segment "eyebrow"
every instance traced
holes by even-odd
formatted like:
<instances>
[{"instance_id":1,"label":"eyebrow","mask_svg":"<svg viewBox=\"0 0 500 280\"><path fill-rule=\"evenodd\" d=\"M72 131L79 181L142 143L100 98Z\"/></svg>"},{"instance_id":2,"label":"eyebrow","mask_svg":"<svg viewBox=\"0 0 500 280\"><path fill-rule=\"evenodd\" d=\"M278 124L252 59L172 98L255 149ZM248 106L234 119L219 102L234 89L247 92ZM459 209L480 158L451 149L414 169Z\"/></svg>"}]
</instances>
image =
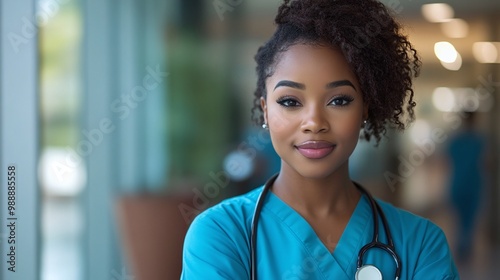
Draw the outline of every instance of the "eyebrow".
<instances>
[{"instance_id":1,"label":"eyebrow","mask_svg":"<svg viewBox=\"0 0 500 280\"><path fill-rule=\"evenodd\" d=\"M306 88L304 84L299 83L287 80L282 80L278 82L275 87L274 90L279 87L281 86L285 86L297 89L304 90Z\"/></svg>"},{"instance_id":2,"label":"eyebrow","mask_svg":"<svg viewBox=\"0 0 500 280\"><path fill-rule=\"evenodd\" d=\"M284 86L285 86L297 89L303 90L307 87L304 84L291 81L287 80L280 80L276 85L274 89L274 90L279 87ZM356 89L352 83L348 80L341 80L337 81L331 82L326 85L326 89L336 88L342 86L349 86L356 90Z\"/></svg>"},{"instance_id":3,"label":"eyebrow","mask_svg":"<svg viewBox=\"0 0 500 280\"><path fill-rule=\"evenodd\" d=\"M352 83L348 80L338 80L340 81L335 81L328 84L327 84L326 88L329 89L338 87L343 86L349 86L356 90L356 89Z\"/></svg>"}]
</instances>

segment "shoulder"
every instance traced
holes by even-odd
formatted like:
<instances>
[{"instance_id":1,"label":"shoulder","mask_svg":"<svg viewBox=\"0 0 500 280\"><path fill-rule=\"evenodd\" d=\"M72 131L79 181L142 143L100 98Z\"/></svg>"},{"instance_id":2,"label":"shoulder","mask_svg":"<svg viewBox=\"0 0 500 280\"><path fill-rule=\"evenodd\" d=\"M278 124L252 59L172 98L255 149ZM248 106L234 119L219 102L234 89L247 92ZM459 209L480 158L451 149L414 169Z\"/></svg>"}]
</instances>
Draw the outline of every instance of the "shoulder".
<instances>
[{"instance_id":1,"label":"shoulder","mask_svg":"<svg viewBox=\"0 0 500 280\"><path fill-rule=\"evenodd\" d=\"M386 202L378 200L377 202L379 203L384 213L389 224L394 237L403 240L411 240L417 245L426 246L425 242L432 242L436 240L430 240L430 237L442 239L440 241L447 245L447 242L444 234L441 228L428 219L421 217L408 211L394 206ZM418 243L419 240L422 243Z\"/></svg>"},{"instance_id":2,"label":"shoulder","mask_svg":"<svg viewBox=\"0 0 500 280\"><path fill-rule=\"evenodd\" d=\"M436 277L432 279L458 279L458 273L450 251L448 242L444 233L441 228L429 220L402 209L396 207L388 203L382 201L378 201L388 221L394 240L399 240L403 245L404 250L403 254L406 259L406 263L412 266L409 272L416 279L421 279L431 275Z\"/></svg>"},{"instance_id":3,"label":"shoulder","mask_svg":"<svg viewBox=\"0 0 500 280\"><path fill-rule=\"evenodd\" d=\"M262 190L262 186L245 194L227 199L207 209L195 217L188 230L186 238L186 242L188 242L199 235L208 236L212 234L219 236L223 235L233 239L238 236L247 236L250 229L250 225L256 202Z\"/></svg>"},{"instance_id":4,"label":"shoulder","mask_svg":"<svg viewBox=\"0 0 500 280\"><path fill-rule=\"evenodd\" d=\"M377 199L377 202L381 207L387 219L391 225L396 226L396 225L408 232L413 232L413 229L417 228L422 229L422 227L430 227L430 230L441 230L429 220L425 218L419 216L411 212L397 207L387 202L383 201Z\"/></svg>"},{"instance_id":5,"label":"shoulder","mask_svg":"<svg viewBox=\"0 0 500 280\"><path fill-rule=\"evenodd\" d=\"M192 226L196 226L200 224L211 223L230 225L230 224L234 225L239 224L244 225L246 221L252 217L256 202L263 188L259 187L245 194L227 199L207 209L198 215L193 221Z\"/></svg>"},{"instance_id":6,"label":"shoulder","mask_svg":"<svg viewBox=\"0 0 500 280\"><path fill-rule=\"evenodd\" d=\"M199 214L192 222L185 236L183 251L183 268L182 279L233 279L248 275L249 251L249 242L250 226L254 207L259 195L262 192L260 187L246 194L225 200ZM217 258L214 258L214 253L217 253Z\"/></svg>"}]
</instances>

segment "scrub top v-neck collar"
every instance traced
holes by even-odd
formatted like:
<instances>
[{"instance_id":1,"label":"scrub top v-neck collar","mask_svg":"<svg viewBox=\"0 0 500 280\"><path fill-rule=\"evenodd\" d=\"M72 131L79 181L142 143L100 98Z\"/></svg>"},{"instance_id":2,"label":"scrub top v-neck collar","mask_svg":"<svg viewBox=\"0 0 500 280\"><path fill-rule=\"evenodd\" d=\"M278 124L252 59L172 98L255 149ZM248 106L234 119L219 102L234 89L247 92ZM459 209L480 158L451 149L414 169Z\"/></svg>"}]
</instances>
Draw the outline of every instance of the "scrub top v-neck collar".
<instances>
[{"instance_id":1,"label":"scrub top v-neck collar","mask_svg":"<svg viewBox=\"0 0 500 280\"><path fill-rule=\"evenodd\" d=\"M342 234L332 254L319 238L314 230L308 222L296 211L277 196L271 191L268 195L267 201L264 205L263 210L270 211L282 221L282 226L288 227L295 235L298 240L303 244L304 248L311 256L317 260L318 267L320 268L324 275L330 276L334 270L332 266L340 267L344 273L346 279L352 278L351 272L356 270L356 262L359 250L361 247L369 242L371 234L368 229L372 228L372 215L368 200L365 195L362 195L357 204ZM325 256L319 258L317 256Z\"/></svg>"}]
</instances>

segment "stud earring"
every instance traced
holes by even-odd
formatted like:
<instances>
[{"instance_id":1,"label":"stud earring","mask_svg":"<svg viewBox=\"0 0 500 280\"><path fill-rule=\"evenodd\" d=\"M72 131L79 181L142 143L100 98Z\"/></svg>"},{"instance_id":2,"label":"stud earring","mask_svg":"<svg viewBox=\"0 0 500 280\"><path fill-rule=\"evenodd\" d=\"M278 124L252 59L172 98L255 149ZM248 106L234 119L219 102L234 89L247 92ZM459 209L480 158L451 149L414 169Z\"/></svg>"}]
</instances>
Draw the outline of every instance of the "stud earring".
<instances>
[{"instance_id":1,"label":"stud earring","mask_svg":"<svg viewBox=\"0 0 500 280\"><path fill-rule=\"evenodd\" d=\"M268 125L265 123L263 124L262 125L263 130L264 129L268 129Z\"/></svg>"},{"instance_id":2,"label":"stud earring","mask_svg":"<svg viewBox=\"0 0 500 280\"><path fill-rule=\"evenodd\" d=\"M367 120L364 120L362 125L361 126L360 132L359 135L359 139L366 139L366 137L365 133L366 133L365 129L367 122Z\"/></svg>"}]
</instances>

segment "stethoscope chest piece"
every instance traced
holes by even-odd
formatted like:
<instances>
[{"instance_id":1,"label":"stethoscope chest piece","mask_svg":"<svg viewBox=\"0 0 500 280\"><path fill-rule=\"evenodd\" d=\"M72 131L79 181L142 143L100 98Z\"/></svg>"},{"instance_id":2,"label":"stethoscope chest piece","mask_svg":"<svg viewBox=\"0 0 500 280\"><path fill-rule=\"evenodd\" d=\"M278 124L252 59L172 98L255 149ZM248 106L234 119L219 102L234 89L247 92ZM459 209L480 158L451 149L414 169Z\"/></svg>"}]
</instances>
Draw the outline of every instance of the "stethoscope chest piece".
<instances>
[{"instance_id":1,"label":"stethoscope chest piece","mask_svg":"<svg viewBox=\"0 0 500 280\"><path fill-rule=\"evenodd\" d=\"M379 269L372 265L364 265L357 270L355 277L356 280L382 280L382 275Z\"/></svg>"}]
</instances>

